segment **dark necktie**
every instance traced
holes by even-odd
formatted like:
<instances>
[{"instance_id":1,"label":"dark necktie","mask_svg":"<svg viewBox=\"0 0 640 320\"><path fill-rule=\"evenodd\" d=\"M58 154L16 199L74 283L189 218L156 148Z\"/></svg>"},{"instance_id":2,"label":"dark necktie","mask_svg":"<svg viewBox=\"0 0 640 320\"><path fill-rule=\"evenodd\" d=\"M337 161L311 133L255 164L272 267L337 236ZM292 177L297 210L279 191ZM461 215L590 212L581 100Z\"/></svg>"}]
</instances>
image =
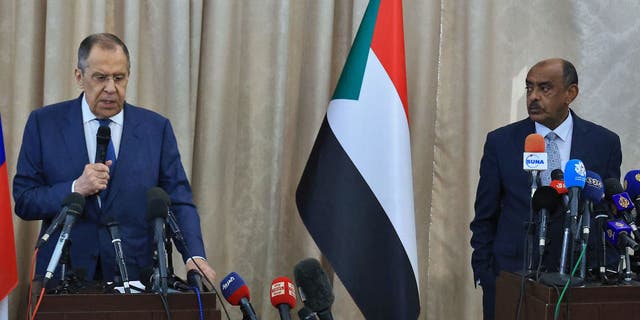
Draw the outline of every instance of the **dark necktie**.
<instances>
[{"instance_id":1,"label":"dark necktie","mask_svg":"<svg viewBox=\"0 0 640 320\"><path fill-rule=\"evenodd\" d=\"M555 169L561 169L561 163L560 154L558 146L556 142L557 136L552 130L545 137L545 147L548 159L548 169L542 173L541 180L542 185L546 186L550 185L551 179L551 172Z\"/></svg>"}]
</instances>

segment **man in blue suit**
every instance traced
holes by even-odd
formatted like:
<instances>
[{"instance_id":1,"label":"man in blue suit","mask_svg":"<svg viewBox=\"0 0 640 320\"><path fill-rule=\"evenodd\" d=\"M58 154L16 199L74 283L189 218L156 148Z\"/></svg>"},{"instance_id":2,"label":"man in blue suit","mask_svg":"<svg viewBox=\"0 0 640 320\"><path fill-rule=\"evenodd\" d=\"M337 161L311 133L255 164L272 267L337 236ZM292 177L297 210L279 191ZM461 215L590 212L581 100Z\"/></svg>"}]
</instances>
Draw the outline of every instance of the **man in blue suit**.
<instances>
[{"instance_id":1,"label":"man in blue suit","mask_svg":"<svg viewBox=\"0 0 640 320\"><path fill-rule=\"evenodd\" d=\"M86 205L82 214L73 226L70 238L70 262L73 269L85 271L88 279L112 281L117 271L114 249L105 222L114 220L119 223L124 254L130 280L140 279L140 270L153 266L154 232L147 218L147 191L153 187L160 187L169 195L178 224L185 238L188 250L178 246L188 271L199 266L210 280L214 280L215 272L207 262L201 233L199 216L193 203L191 189L181 162L176 140L169 120L154 112L125 103L125 95L130 72L129 52L125 44L115 35L105 33L91 35L83 40L78 51L78 64L75 70L75 79L84 92L78 98L44 107L32 112L26 125L13 186L16 214L26 220L42 220L41 236L57 214L63 201L70 192L77 192L86 198ZM113 158L104 163L96 162L96 136L101 120L110 126ZM37 252L36 275L43 276L56 244L56 240L47 242ZM51 237L57 239L59 232Z\"/></svg>"},{"instance_id":2,"label":"man in blue suit","mask_svg":"<svg viewBox=\"0 0 640 320\"><path fill-rule=\"evenodd\" d=\"M473 248L472 265L475 281L483 287L483 301L484 319L493 319L495 304L495 283L497 274L503 270L513 272L521 271L523 266L525 232L524 223L529 220L530 212L531 181L530 174L522 169L525 138L534 132L544 136L554 131L563 169L568 159L580 159L587 169L600 174L602 178L620 178L620 167L622 159L620 141L617 135L609 130L578 117L569 107L578 94L578 78L575 68L570 62L560 59L550 59L539 62L529 70L526 80L526 87L528 118L492 131L487 136L480 168L480 174L475 203L475 216L470 225L472 233L471 244ZM553 243L559 245L559 239Z\"/></svg>"}]
</instances>

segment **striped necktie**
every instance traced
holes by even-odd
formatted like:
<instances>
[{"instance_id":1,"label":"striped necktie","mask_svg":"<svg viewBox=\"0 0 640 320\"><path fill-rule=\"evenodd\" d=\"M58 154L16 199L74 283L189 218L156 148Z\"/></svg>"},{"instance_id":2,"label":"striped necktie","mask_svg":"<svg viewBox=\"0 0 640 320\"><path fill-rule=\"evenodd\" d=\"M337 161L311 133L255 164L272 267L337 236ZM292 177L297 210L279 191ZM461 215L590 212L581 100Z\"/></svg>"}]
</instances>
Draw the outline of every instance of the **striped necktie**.
<instances>
[{"instance_id":1,"label":"striped necktie","mask_svg":"<svg viewBox=\"0 0 640 320\"><path fill-rule=\"evenodd\" d=\"M548 163L547 167L548 169L542 172L541 179L542 185L546 186L550 185L551 179L551 172L555 169L561 169L561 165L560 152L558 146L556 142L557 134L552 131L545 136L545 147L548 159Z\"/></svg>"}]
</instances>

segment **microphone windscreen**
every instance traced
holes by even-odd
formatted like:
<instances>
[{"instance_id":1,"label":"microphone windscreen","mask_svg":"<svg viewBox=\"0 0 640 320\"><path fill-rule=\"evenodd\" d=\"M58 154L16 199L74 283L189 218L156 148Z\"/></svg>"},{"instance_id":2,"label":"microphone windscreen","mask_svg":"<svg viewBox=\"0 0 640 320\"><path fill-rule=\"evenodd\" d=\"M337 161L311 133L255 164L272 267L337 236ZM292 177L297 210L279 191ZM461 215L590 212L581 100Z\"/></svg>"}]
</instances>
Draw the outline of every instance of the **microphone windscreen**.
<instances>
[{"instance_id":1,"label":"microphone windscreen","mask_svg":"<svg viewBox=\"0 0 640 320\"><path fill-rule=\"evenodd\" d=\"M596 173L591 171L587 171L586 180L584 188L582 194L583 198L592 202L593 203L599 203L604 197L604 186L600 176Z\"/></svg>"},{"instance_id":2,"label":"microphone windscreen","mask_svg":"<svg viewBox=\"0 0 640 320\"><path fill-rule=\"evenodd\" d=\"M158 187L151 187L147 192L147 200L150 201L153 199L159 199L163 201L167 206L171 206L171 201L169 196L168 195L162 188Z\"/></svg>"},{"instance_id":3,"label":"microphone windscreen","mask_svg":"<svg viewBox=\"0 0 640 320\"><path fill-rule=\"evenodd\" d=\"M78 215L79 215L83 212L86 202L86 201L85 197L80 194L76 192L72 192L65 198L63 202L63 206L67 206L68 208L67 214L68 213Z\"/></svg>"},{"instance_id":4,"label":"microphone windscreen","mask_svg":"<svg viewBox=\"0 0 640 320\"><path fill-rule=\"evenodd\" d=\"M187 272L187 282L189 286L193 287L197 287L200 292L204 291L204 289L202 281L202 276L201 274L198 270L192 269Z\"/></svg>"},{"instance_id":5,"label":"microphone windscreen","mask_svg":"<svg viewBox=\"0 0 640 320\"><path fill-rule=\"evenodd\" d=\"M586 170L582 160L572 159L567 162L564 172L564 179L566 188L576 187L583 188L586 181Z\"/></svg>"},{"instance_id":6,"label":"microphone windscreen","mask_svg":"<svg viewBox=\"0 0 640 320\"><path fill-rule=\"evenodd\" d=\"M294 275L295 281L299 289L302 300L307 307L316 312L330 308L335 299L331 285L326 274L317 260L312 258L301 260L294 268Z\"/></svg>"},{"instance_id":7,"label":"microphone windscreen","mask_svg":"<svg viewBox=\"0 0 640 320\"><path fill-rule=\"evenodd\" d=\"M249 288L241 277L235 272L232 272L222 279L220 284L223 295L228 302L232 305L239 305L242 298L247 298L245 299L250 300L250 295Z\"/></svg>"},{"instance_id":8,"label":"microphone windscreen","mask_svg":"<svg viewBox=\"0 0 640 320\"><path fill-rule=\"evenodd\" d=\"M568 191L563 180L552 180L550 183L550 187L554 188L558 194L562 195L568 193Z\"/></svg>"},{"instance_id":9,"label":"microphone windscreen","mask_svg":"<svg viewBox=\"0 0 640 320\"><path fill-rule=\"evenodd\" d=\"M633 199L637 199L640 194L640 170L631 170L625 175L624 180L625 190L629 195Z\"/></svg>"},{"instance_id":10,"label":"microphone windscreen","mask_svg":"<svg viewBox=\"0 0 640 320\"><path fill-rule=\"evenodd\" d=\"M552 171L550 176L552 180L564 180L564 174L562 170L558 168L553 170Z\"/></svg>"},{"instance_id":11,"label":"microphone windscreen","mask_svg":"<svg viewBox=\"0 0 640 320\"><path fill-rule=\"evenodd\" d=\"M277 308L281 304L287 304L290 308L294 308L296 304L296 299L295 286L289 278L282 276L273 280L271 286L270 290L271 304Z\"/></svg>"},{"instance_id":12,"label":"microphone windscreen","mask_svg":"<svg viewBox=\"0 0 640 320\"><path fill-rule=\"evenodd\" d=\"M614 178L608 178L604 180L604 190L606 199L611 200L613 195L622 193L624 190L618 179Z\"/></svg>"},{"instance_id":13,"label":"microphone windscreen","mask_svg":"<svg viewBox=\"0 0 640 320\"><path fill-rule=\"evenodd\" d=\"M542 209L547 209L551 213L555 212L556 209L560 202L560 195L553 187L547 186L542 186L537 189L534 194L532 200L532 207L536 213Z\"/></svg>"},{"instance_id":14,"label":"microphone windscreen","mask_svg":"<svg viewBox=\"0 0 640 320\"><path fill-rule=\"evenodd\" d=\"M525 145L524 152L539 153L545 152L545 143L544 139L541 134L533 133L535 134L530 134L526 137L525 141Z\"/></svg>"}]
</instances>

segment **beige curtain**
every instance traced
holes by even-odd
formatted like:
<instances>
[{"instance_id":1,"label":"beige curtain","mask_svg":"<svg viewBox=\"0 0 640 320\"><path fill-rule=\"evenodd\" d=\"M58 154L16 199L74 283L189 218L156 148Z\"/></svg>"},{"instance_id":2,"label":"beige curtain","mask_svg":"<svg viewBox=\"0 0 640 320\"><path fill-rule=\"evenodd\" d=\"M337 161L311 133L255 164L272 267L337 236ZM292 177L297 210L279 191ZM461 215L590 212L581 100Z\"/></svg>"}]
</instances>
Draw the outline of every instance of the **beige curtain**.
<instances>
[{"instance_id":1,"label":"beige curtain","mask_svg":"<svg viewBox=\"0 0 640 320\"><path fill-rule=\"evenodd\" d=\"M269 305L269 281L280 275L293 277L292 267L303 258L321 255L299 219L295 203L295 190L366 5L367 0L204 0L88 1L82 0L36 1L0 0L0 107L10 179L14 174L25 122L30 111L50 103L75 98L80 92L73 80L77 46L87 34L106 31L120 35L131 50L132 72L126 100L162 113L172 120L186 170L191 180L199 209L208 255L220 278L233 270L242 275L252 291L252 303L263 319L276 318L276 311ZM469 242L478 167L486 132L526 116L524 101L524 78L529 67L542 58L558 56L574 61L579 72L581 93L573 108L581 116L613 129L621 136L624 154L623 173L634 168L640 153L635 133L639 95L635 93L640 61L638 50L640 4L635 1L619 1L603 4L599 1L504 0L492 1L419 0L404 2L405 35L420 273L421 319L481 319L481 290L473 288ZM10 296L11 319L23 319L26 302L29 264L40 223L14 220L21 285ZM334 314L337 319L359 319L363 317L336 276ZM232 318L240 318L240 311L230 307ZM370 281L393 281L382 277Z\"/></svg>"}]
</instances>

